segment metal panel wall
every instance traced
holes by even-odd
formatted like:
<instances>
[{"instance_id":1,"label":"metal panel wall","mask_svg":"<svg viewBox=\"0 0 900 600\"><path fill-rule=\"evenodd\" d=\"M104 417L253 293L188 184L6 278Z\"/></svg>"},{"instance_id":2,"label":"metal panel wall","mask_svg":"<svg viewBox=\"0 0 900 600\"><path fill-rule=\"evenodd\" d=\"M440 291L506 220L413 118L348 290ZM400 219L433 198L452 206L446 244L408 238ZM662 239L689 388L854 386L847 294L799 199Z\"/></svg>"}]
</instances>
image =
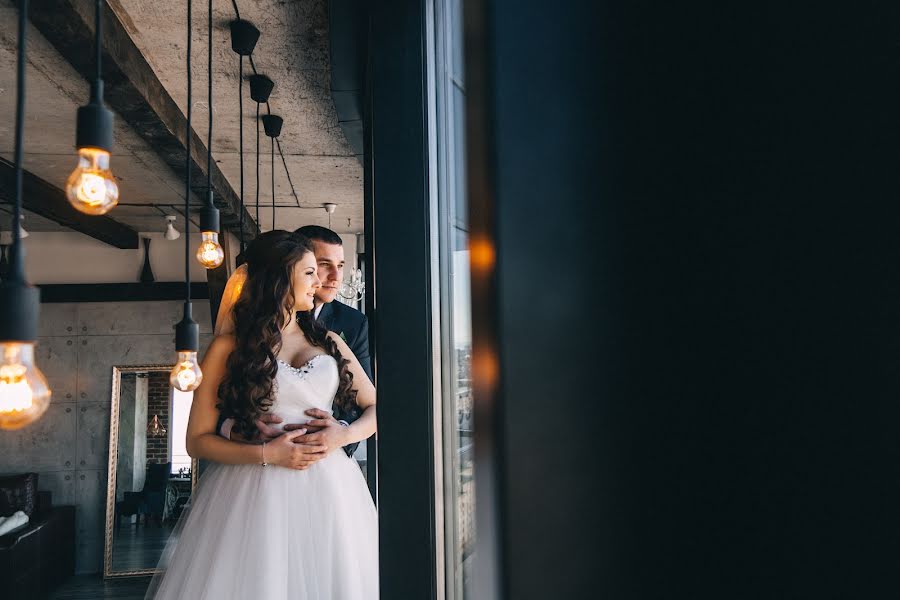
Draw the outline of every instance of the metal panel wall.
<instances>
[{"instance_id":1,"label":"metal panel wall","mask_svg":"<svg viewBox=\"0 0 900 600\"><path fill-rule=\"evenodd\" d=\"M378 497L380 532L381 598L435 598L436 589L435 574L433 377L440 376L434 372L432 349L432 319L427 138L426 122L424 2L388 0L371 5L371 117L368 122L372 142L372 225L367 244L372 244L372 276L374 280L374 314L369 315L373 321L378 391Z\"/></svg>"}]
</instances>

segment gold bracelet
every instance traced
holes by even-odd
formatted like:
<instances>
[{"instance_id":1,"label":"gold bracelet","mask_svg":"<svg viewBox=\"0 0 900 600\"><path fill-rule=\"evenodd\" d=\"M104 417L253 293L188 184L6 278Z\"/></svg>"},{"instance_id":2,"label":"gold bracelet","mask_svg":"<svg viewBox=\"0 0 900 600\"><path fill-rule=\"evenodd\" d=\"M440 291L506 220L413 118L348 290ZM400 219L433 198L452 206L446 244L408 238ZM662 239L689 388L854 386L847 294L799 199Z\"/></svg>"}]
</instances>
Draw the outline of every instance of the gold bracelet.
<instances>
[{"instance_id":1,"label":"gold bracelet","mask_svg":"<svg viewBox=\"0 0 900 600\"><path fill-rule=\"evenodd\" d=\"M262 447L262 461L261 465L265 467L269 465L266 461L265 456L265 448L266 442L263 442Z\"/></svg>"}]
</instances>

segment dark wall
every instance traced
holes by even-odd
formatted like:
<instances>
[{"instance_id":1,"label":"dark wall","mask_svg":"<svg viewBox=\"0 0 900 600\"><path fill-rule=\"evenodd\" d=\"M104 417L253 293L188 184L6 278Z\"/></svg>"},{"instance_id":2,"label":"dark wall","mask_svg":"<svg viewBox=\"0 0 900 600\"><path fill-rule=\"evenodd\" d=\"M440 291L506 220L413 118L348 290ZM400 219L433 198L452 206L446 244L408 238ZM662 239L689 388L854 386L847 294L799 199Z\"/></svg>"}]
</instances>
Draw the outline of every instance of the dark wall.
<instances>
[{"instance_id":1,"label":"dark wall","mask_svg":"<svg viewBox=\"0 0 900 600\"><path fill-rule=\"evenodd\" d=\"M895 2L837 3L604 2L547 4L500 0L467 3L471 180L473 220L497 243L496 296L475 296L496 330L501 371L497 405L481 404L481 415L496 418L496 427L479 433L481 460L497 460L496 512L506 597L687 598L895 598L900 539L900 4Z\"/></svg>"}]
</instances>

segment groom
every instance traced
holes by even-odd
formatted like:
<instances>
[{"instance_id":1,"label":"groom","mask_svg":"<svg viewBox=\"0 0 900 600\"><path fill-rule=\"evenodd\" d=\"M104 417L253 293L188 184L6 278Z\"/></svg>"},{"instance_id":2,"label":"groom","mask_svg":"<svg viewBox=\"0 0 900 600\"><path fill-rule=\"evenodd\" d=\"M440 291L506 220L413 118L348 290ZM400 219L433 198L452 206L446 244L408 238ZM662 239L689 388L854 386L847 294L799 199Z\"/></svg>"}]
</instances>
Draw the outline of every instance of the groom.
<instances>
[{"instance_id":1,"label":"groom","mask_svg":"<svg viewBox=\"0 0 900 600\"><path fill-rule=\"evenodd\" d=\"M295 231L311 240L318 265L317 274L322 284L315 294L314 318L329 330L339 334L346 342L367 374L372 380L371 362L368 344L368 324L366 316L358 310L335 300L343 280L345 257L341 238L331 229L310 224ZM313 409L306 412L315 420L306 424L284 424L284 432L303 428L307 432L294 440L302 445L318 442L329 436L329 428L343 427L356 418L340 415L343 419L339 420L326 411ZM263 414L257 422L260 441L269 441L281 435L283 431L270 427L283 421L275 415ZM242 441L231 437L232 419L225 419L218 430L224 438ZM325 454L309 452L307 456L306 467L323 458ZM343 447L347 455L352 455L359 442Z\"/></svg>"},{"instance_id":2,"label":"groom","mask_svg":"<svg viewBox=\"0 0 900 600\"><path fill-rule=\"evenodd\" d=\"M360 311L341 302L335 302L344 277L345 256L341 238L333 230L313 224L296 229L296 233L303 235L312 241L318 267L317 273L322 285L316 292L314 315L318 322L344 339L371 380L371 363L368 344L368 324L366 316Z\"/></svg>"}]
</instances>

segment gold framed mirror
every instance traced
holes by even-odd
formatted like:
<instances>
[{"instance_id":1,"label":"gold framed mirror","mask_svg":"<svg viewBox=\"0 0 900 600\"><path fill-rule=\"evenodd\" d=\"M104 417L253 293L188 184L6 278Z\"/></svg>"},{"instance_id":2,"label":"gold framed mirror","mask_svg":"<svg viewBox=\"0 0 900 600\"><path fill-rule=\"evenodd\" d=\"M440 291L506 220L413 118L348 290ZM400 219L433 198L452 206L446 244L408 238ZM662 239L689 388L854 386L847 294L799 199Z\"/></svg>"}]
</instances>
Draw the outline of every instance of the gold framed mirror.
<instances>
[{"instance_id":1,"label":"gold framed mirror","mask_svg":"<svg viewBox=\"0 0 900 600\"><path fill-rule=\"evenodd\" d=\"M192 394L183 394L171 388L168 379L172 365L143 365L139 366L113 366L112 373L111 412L104 555L104 578L145 576L154 574L168 539L182 511L189 505L198 475L198 462L187 455L184 441Z\"/></svg>"}]
</instances>

